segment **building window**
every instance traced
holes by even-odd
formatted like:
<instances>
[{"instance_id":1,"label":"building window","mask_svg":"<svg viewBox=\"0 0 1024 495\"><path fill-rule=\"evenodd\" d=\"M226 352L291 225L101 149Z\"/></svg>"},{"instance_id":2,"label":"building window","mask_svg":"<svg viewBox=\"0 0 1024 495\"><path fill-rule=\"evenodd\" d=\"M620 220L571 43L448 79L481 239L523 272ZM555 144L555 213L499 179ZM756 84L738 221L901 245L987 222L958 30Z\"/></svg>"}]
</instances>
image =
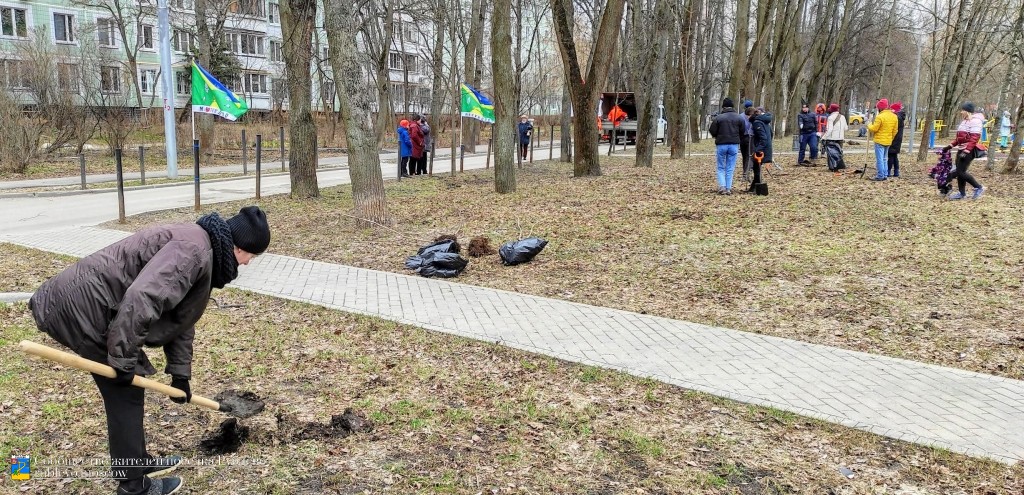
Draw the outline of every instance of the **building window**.
<instances>
[{"instance_id":1,"label":"building window","mask_svg":"<svg viewBox=\"0 0 1024 495\"><path fill-rule=\"evenodd\" d=\"M72 64L61 63L57 65L58 84L60 89L66 92L75 94L79 93L79 85L80 77L78 65Z\"/></svg>"},{"instance_id":2,"label":"building window","mask_svg":"<svg viewBox=\"0 0 1024 495\"><path fill-rule=\"evenodd\" d=\"M244 92L254 94L268 94L270 89L267 84L267 76L263 74L247 73L243 75Z\"/></svg>"},{"instance_id":3,"label":"building window","mask_svg":"<svg viewBox=\"0 0 1024 495\"><path fill-rule=\"evenodd\" d=\"M100 47L117 48L117 26L113 19L97 19L96 24L99 43Z\"/></svg>"},{"instance_id":4,"label":"building window","mask_svg":"<svg viewBox=\"0 0 1024 495\"><path fill-rule=\"evenodd\" d=\"M138 48L146 50L154 50L154 25L139 24L139 33Z\"/></svg>"},{"instance_id":5,"label":"building window","mask_svg":"<svg viewBox=\"0 0 1024 495\"><path fill-rule=\"evenodd\" d=\"M258 17L262 18L265 17L264 4L264 0L237 0L234 11L239 14L247 16Z\"/></svg>"},{"instance_id":6,"label":"building window","mask_svg":"<svg viewBox=\"0 0 1024 495\"><path fill-rule=\"evenodd\" d=\"M173 8L184 10L192 10L192 4L191 0L172 0L170 4Z\"/></svg>"},{"instance_id":7,"label":"building window","mask_svg":"<svg viewBox=\"0 0 1024 495\"><path fill-rule=\"evenodd\" d=\"M322 47L322 60L327 61L329 60L329 48L325 46L326 47Z\"/></svg>"},{"instance_id":8,"label":"building window","mask_svg":"<svg viewBox=\"0 0 1024 495\"><path fill-rule=\"evenodd\" d=\"M197 45L197 38L195 34L180 30L175 30L172 39L172 45L175 51L179 53L192 53Z\"/></svg>"},{"instance_id":9,"label":"building window","mask_svg":"<svg viewBox=\"0 0 1024 495\"><path fill-rule=\"evenodd\" d=\"M418 69L417 56L414 54L406 54L405 59L405 66L407 67L410 74L418 74Z\"/></svg>"},{"instance_id":10,"label":"building window","mask_svg":"<svg viewBox=\"0 0 1024 495\"><path fill-rule=\"evenodd\" d=\"M273 62L283 62L283 46L282 41L276 40L271 40L269 43L269 50L270 60Z\"/></svg>"},{"instance_id":11,"label":"building window","mask_svg":"<svg viewBox=\"0 0 1024 495\"><path fill-rule=\"evenodd\" d=\"M403 57L401 53L389 52L389 68L392 70L403 70Z\"/></svg>"},{"instance_id":12,"label":"building window","mask_svg":"<svg viewBox=\"0 0 1024 495\"><path fill-rule=\"evenodd\" d=\"M391 85L392 101L396 103L404 103L405 99L404 86L398 83L392 83Z\"/></svg>"},{"instance_id":13,"label":"building window","mask_svg":"<svg viewBox=\"0 0 1024 495\"><path fill-rule=\"evenodd\" d=\"M176 94L179 95L191 95L191 84L190 73L179 71L175 72Z\"/></svg>"},{"instance_id":14,"label":"building window","mask_svg":"<svg viewBox=\"0 0 1024 495\"><path fill-rule=\"evenodd\" d=\"M264 37L255 34L243 33L225 33L225 41L231 52L241 55L254 56L260 56L264 55Z\"/></svg>"},{"instance_id":15,"label":"building window","mask_svg":"<svg viewBox=\"0 0 1024 495\"><path fill-rule=\"evenodd\" d=\"M150 69L144 69L140 71L139 84L141 93L149 95L155 94L156 76L156 70Z\"/></svg>"},{"instance_id":16,"label":"building window","mask_svg":"<svg viewBox=\"0 0 1024 495\"><path fill-rule=\"evenodd\" d=\"M27 17L26 10L8 7L0 7L0 35L7 37L27 38Z\"/></svg>"},{"instance_id":17,"label":"building window","mask_svg":"<svg viewBox=\"0 0 1024 495\"><path fill-rule=\"evenodd\" d=\"M21 61L8 59L0 59L0 85L9 89L25 89L28 85L27 78L28 74L24 73L23 65Z\"/></svg>"},{"instance_id":18,"label":"building window","mask_svg":"<svg viewBox=\"0 0 1024 495\"><path fill-rule=\"evenodd\" d=\"M268 19L269 23L274 24L280 24L280 8L278 3L273 2L269 4Z\"/></svg>"},{"instance_id":19,"label":"building window","mask_svg":"<svg viewBox=\"0 0 1024 495\"><path fill-rule=\"evenodd\" d=\"M74 15L59 13L53 13L54 36L56 41L66 43L75 43L74 26Z\"/></svg>"},{"instance_id":20,"label":"building window","mask_svg":"<svg viewBox=\"0 0 1024 495\"><path fill-rule=\"evenodd\" d=\"M104 93L113 94L117 94L121 92L120 67L106 66L101 68L101 91Z\"/></svg>"}]
</instances>

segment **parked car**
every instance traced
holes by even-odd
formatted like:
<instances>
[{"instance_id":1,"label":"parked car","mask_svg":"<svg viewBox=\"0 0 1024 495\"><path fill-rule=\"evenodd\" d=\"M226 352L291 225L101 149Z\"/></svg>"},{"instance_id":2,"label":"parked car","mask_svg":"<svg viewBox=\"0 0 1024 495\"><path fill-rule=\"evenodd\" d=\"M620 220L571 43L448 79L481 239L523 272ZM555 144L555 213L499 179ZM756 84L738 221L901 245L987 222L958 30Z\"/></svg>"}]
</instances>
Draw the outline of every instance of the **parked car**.
<instances>
[{"instance_id":1,"label":"parked car","mask_svg":"<svg viewBox=\"0 0 1024 495\"><path fill-rule=\"evenodd\" d=\"M848 121L849 125L863 125L866 119L865 114L857 111L850 111L850 116L849 114Z\"/></svg>"}]
</instances>

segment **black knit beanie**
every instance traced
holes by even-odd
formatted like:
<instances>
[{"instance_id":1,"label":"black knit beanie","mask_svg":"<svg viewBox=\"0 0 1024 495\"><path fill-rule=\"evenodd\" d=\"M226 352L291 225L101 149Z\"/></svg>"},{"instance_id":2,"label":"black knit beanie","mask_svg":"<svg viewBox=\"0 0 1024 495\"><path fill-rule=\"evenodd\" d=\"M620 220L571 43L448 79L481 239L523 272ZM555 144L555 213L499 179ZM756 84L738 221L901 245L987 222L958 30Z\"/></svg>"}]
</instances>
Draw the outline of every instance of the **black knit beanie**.
<instances>
[{"instance_id":1,"label":"black knit beanie","mask_svg":"<svg viewBox=\"0 0 1024 495\"><path fill-rule=\"evenodd\" d=\"M724 97L722 104L723 108L726 107L734 107L734 104L732 99L728 97L726 97L725 99Z\"/></svg>"},{"instance_id":2,"label":"black knit beanie","mask_svg":"<svg viewBox=\"0 0 1024 495\"><path fill-rule=\"evenodd\" d=\"M974 113L975 111L975 105L971 102L969 101L965 101L961 107L961 109L970 113Z\"/></svg>"},{"instance_id":3,"label":"black knit beanie","mask_svg":"<svg viewBox=\"0 0 1024 495\"><path fill-rule=\"evenodd\" d=\"M242 208L239 213L226 221L230 228L234 245L239 248L251 254L261 254L268 248L270 241L270 230L264 213L258 206L248 206Z\"/></svg>"}]
</instances>

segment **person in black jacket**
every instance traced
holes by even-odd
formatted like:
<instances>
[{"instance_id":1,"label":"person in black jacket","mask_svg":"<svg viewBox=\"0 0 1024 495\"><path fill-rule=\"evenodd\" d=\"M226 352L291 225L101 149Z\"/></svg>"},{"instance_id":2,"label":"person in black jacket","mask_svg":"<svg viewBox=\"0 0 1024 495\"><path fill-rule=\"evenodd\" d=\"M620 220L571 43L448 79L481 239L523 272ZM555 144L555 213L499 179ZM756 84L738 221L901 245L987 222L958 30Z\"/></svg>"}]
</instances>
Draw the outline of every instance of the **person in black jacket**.
<instances>
[{"instance_id":1,"label":"person in black jacket","mask_svg":"<svg viewBox=\"0 0 1024 495\"><path fill-rule=\"evenodd\" d=\"M722 110L712 123L709 130L716 143L716 153L718 193L724 195L731 194L732 185L736 162L739 151L739 146L746 133L746 123L743 117L734 110L732 98L724 98L722 105Z\"/></svg>"},{"instance_id":2,"label":"person in black jacket","mask_svg":"<svg viewBox=\"0 0 1024 495\"><path fill-rule=\"evenodd\" d=\"M815 114L810 113L808 104L802 104L801 111L797 118L800 135L799 140L800 144L797 161L798 165L811 165L811 161L805 159L805 147L810 147L810 160L816 160L818 155L817 119Z\"/></svg>"},{"instance_id":3,"label":"person in black jacket","mask_svg":"<svg viewBox=\"0 0 1024 495\"><path fill-rule=\"evenodd\" d=\"M181 404L190 401L195 324L205 312L212 288L222 288L237 277L239 268L267 249L271 232L264 212L255 206L247 206L225 221L216 212L201 217L196 223L156 226L144 229L82 259L40 285L28 303L37 327L81 357L113 367L115 378L92 374L104 403L111 467L115 469L119 495L168 495L180 490L183 481L179 477L154 478L173 471L183 461L180 456L154 458L147 452L144 425L145 389L131 386L135 377L157 373L142 347L162 347L166 356L165 372L172 376L171 386L184 392L184 397L170 399Z\"/></svg>"},{"instance_id":4,"label":"person in black jacket","mask_svg":"<svg viewBox=\"0 0 1024 495\"><path fill-rule=\"evenodd\" d=\"M888 177L900 177L899 170L899 160L898 156L902 145L903 136L906 118L906 113L903 111L902 102L896 102L889 108L896 114L898 121L898 126L897 131L889 148L888 153Z\"/></svg>"},{"instance_id":5,"label":"person in black jacket","mask_svg":"<svg viewBox=\"0 0 1024 495\"><path fill-rule=\"evenodd\" d=\"M526 161L532 136L533 126L526 115L521 115L519 124L518 125L519 149L520 156L523 161Z\"/></svg>"},{"instance_id":6,"label":"person in black jacket","mask_svg":"<svg viewBox=\"0 0 1024 495\"><path fill-rule=\"evenodd\" d=\"M772 121L772 114L766 112L763 107L758 107L755 112L751 120L754 133L751 148L753 160L754 179L750 187L750 191L754 191L754 184L762 182L761 175L762 165L773 163L773 149L772 145L773 133L771 125Z\"/></svg>"}]
</instances>

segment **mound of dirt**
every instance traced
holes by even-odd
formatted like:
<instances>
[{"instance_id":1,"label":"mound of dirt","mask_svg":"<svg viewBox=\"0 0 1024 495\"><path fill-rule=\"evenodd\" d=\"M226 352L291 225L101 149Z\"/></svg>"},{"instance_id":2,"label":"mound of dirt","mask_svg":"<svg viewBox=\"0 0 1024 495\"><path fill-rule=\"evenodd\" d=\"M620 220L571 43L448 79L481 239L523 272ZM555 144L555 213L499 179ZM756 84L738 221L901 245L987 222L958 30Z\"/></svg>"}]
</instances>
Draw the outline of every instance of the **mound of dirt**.
<instances>
[{"instance_id":1,"label":"mound of dirt","mask_svg":"<svg viewBox=\"0 0 1024 495\"><path fill-rule=\"evenodd\" d=\"M235 418L229 418L222 422L217 429L204 436L200 443L199 450L206 455L217 455L233 453L237 451L249 436L249 428L243 425L238 425L238 420Z\"/></svg>"}]
</instances>

